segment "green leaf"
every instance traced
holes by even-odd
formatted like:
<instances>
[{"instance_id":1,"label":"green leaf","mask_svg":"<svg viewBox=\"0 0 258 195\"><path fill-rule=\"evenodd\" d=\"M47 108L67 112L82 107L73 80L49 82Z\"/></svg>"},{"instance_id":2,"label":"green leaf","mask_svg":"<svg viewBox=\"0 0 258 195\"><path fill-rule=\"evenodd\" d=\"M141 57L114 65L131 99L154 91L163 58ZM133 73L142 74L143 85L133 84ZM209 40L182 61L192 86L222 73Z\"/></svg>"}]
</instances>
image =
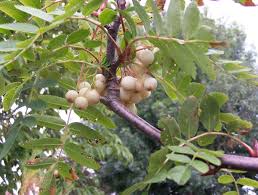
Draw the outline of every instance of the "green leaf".
<instances>
[{"instance_id":1,"label":"green leaf","mask_svg":"<svg viewBox=\"0 0 258 195\"><path fill-rule=\"evenodd\" d=\"M167 170L163 169L163 170L154 175L155 176L150 177L150 179L146 179L145 178L144 183L149 184L155 183L159 183L165 180L166 180L167 174Z\"/></svg>"},{"instance_id":2,"label":"green leaf","mask_svg":"<svg viewBox=\"0 0 258 195\"><path fill-rule=\"evenodd\" d=\"M183 30L184 38L186 39L190 39L192 36L198 29L200 21L200 14L199 10L195 1L192 1L188 6L186 9L183 19Z\"/></svg>"},{"instance_id":3,"label":"green leaf","mask_svg":"<svg viewBox=\"0 0 258 195\"><path fill-rule=\"evenodd\" d=\"M250 186L251 187L258 188L258 181L248 178L239 178L237 181L238 184L243 185Z\"/></svg>"},{"instance_id":4,"label":"green leaf","mask_svg":"<svg viewBox=\"0 0 258 195\"><path fill-rule=\"evenodd\" d=\"M76 84L73 79L64 77L63 77L59 79L58 82L59 86L67 90L72 90L70 89L76 90Z\"/></svg>"},{"instance_id":5,"label":"green leaf","mask_svg":"<svg viewBox=\"0 0 258 195\"><path fill-rule=\"evenodd\" d=\"M6 1L1 1L0 4L0 11L4 12L4 13L13 18L17 21L24 21L26 20L28 15L23 12L22 12L15 8L15 2L9 1L10 0Z\"/></svg>"},{"instance_id":6,"label":"green leaf","mask_svg":"<svg viewBox=\"0 0 258 195\"><path fill-rule=\"evenodd\" d=\"M243 120L239 117L231 113L220 113L220 120L227 125L227 130L233 131L237 131L243 129L251 129L253 126L251 122L244 120Z\"/></svg>"},{"instance_id":7,"label":"green leaf","mask_svg":"<svg viewBox=\"0 0 258 195\"><path fill-rule=\"evenodd\" d=\"M214 97L210 95L208 95L202 100L201 105L201 111L200 120L205 128L209 131L210 131L214 130L216 126L219 122L220 110L219 104L218 103Z\"/></svg>"},{"instance_id":8,"label":"green leaf","mask_svg":"<svg viewBox=\"0 0 258 195\"><path fill-rule=\"evenodd\" d=\"M36 34L39 29L37 26L31 24L25 23L8 23L6 24L0 24L0 28L3 29L16 31L21 32Z\"/></svg>"},{"instance_id":9,"label":"green leaf","mask_svg":"<svg viewBox=\"0 0 258 195\"><path fill-rule=\"evenodd\" d=\"M247 80L251 79L255 79L258 78L258 75L252 74L245 72L241 72L237 74L237 78L240 79Z\"/></svg>"},{"instance_id":10,"label":"green leaf","mask_svg":"<svg viewBox=\"0 0 258 195\"><path fill-rule=\"evenodd\" d=\"M116 127L112 120L108 118L98 110L94 107L90 106L86 110L80 111L82 110L75 109L76 114L77 114L81 117L87 119L91 121L102 125L108 128L114 128ZM64 109L62 110L69 109L69 105L65 99L60 97L48 95L42 95L38 97L47 103L49 108Z\"/></svg>"},{"instance_id":11,"label":"green leaf","mask_svg":"<svg viewBox=\"0 0 258 195\"><path fill-rule=\"evenodd\" d=\"M144 8L142 7L138 1L134 0L132 0L133 2L134 8L139 17L143 23L146 31L148 33L151 29L151 27L149 17Z\"/></svg>"},{"instance_id":12,"label":"green leaf","mask_svg":"<svg viewBox=\"0 0 258 195\"><path fill-rule=\"evenodd\" d=\"M54 138L40 138L42 139L38 139L30 140L20 145L24 148L29 149L54 149L59 147L62 146L62 143L60 139Z\"/></svg>"},{"instance_id":13,"label":"green leaf","mask_svg":"<svg viewBox=\"0 0 258 195\"><path fill-rule=\"evenodd\" d=\"M164 25L160 14L158 9L154 1L152 0L151 1L151 5L153 13L154 19L154 25L156 29L156 33L159 35L163 33L164 33L165 29L164 30Z\"/></svg>"},{"instance_id":14,"label":"green leaf","mask_svg":"<svg viewBox=\"0 0 258 195\"><path fill-rule=\"evenodd\" d=\"M131 31L132 36L135 37L137 34L136 26L134 20L133 20L131 15L127 12L123 10L120 11L120 12L123 17L124 17L128 24Z\"/></svg>"},{"instance_id":15,"label":"green leaf","mask_svg":"<svg viewBox=\"0 0 258 195\"><path fill-rule=\"evenodd\" d=\"M65 123L61 118L53 116L47 115L32 114L31 116L35 118L37 122L37 125L48 128L55 130L59 130L63 128L64 128L65 124Z\"/></svg>"},{"instance_id":16,"label":"green leaf","mask_svg":"<svg viewBox=\"0 0 258 195\"><path fill-rule=\"evenodd\" d=\"M146 187L148 185L142 182L139 183L137 183L128 188L120 194L123 195L132 195L133 193L134 192L140 189L142 189Z\"/></svg>"},{"instance_id":17,"label":"green leaf","mask_svg":"<svg viewBox=\"0 0 258 195\"><path fill-rule=\"evenodd\" d=\"M65 153L73 160L82 165L92 169L97 170L100 168L100 165L91 157L86 154L84 154L84 152L80 146L73 143L69 143L69 142L65 144L64 149Z\"/></svg>"},{"instance_id":18,"label":"green leaf","mask_svg":"<svg viewBox=\"0 0 258 195\"><path fill-rule=\"evenodd\" d=\"M230 191L223 193L223 195L238 195L240 194L236 191Z\"/></svg>"},{"instance_id":19,"label":"green leaf","mask_svg":"<svg viewBox=\"0 0 258 195\"><path fill-rule=\"evenodd\" d=\"M188 138L188 139L196 135L197 129L198 131L199 121L199 113L198 115L199 105L198 100L193 96L189 96L185 101L181 107L179 111L178 122L181 129L182 134Z\"/></svg>"},{"instance_id":20,"label":"green leaf","mask_svg":"<svg viewBox=\"0 0 258 195\"><path fill-rule=\"evenodd\" d=\"M171 160L176 162L185 163L190 163L191 161L191 160L188 156L180 154L176 154L170 153L172 154L167 154L166 157Z\"/></svg>"},{"instance_id":21,"label":"green leaf","mask_svg":"<svg viewBox=\"0 0 258 195\"><path fill-rule=\"evenodd\" d=\"M106 141L104 137L98 132L85 125L81 123L76 122L74 123L69 124L69 129L72 133L77 135L78 136L83 137L89 140L93 140L94 142L101 143L105 143Z\"/></svg>"},{"instance_id":22,"label":"green leaf","mask_svg":"<svg viewBox=\"0 0 258 195\"><path fill-rule=\"evenodd\" d=\"M41 6L41 0L18 0L24 5L29 6L37 8L40 8Z\"/></svg>"},{"instance_id":23,"label":"green leaf","mask_svg":"<svg viewBox=\"0 0 258 195\"><path fill-rule=\"evenodd\" d=\"M84 42L84 46L87 48L94 48L98 47L102 45L102 42L97 40L92 40L86 39Z\"/></svg>"},{"instance_id":24,"label":"green leaf","mask_svg":"<svg viewBox=\"0 0 258 195\"><path fill-rule=\"evenodd\" d=\"M99 21L100 21L102 25L106 25L112 23L116 17L117 16L117 12L116 11L109 8L105 8L100 14L99 17Z\"/></svg>"},{"instance_id":25,"label":"green leaf","mask_svg":"<svg viewBox=\"0 0 258 195\"><path fill-rule=\"evenodd\" d=\"M221 164L221 163L220 159L216 157L210 153L206 152L198 152L198 153L197 157L201 159L205 160L215 165L220 166Z\"/></svg>"},{"instance_id":26,"label":"green leaf","mask_svg":"<svg viewBox=\"0 0 258 195\"><path fill-rule=\"evenodd\" d=\"M209 170L209 166L205 163L202 161L198 160L194 160L193 162L192 160L191 166L200 172L203 173L203 174L208 172Z\"/></svg>"},{"instance_id":27,"label":"green leaf","mask_svg":"<svg viewBox=\"0 0 258 195\"><path fill-rule=\"evenodd\" d=\"M86 16L87 16L93 13L93 11L97 10L100 6L104 0L93 0L89 1L86 5L85 7L84 5L83 11L83 15Z\"/></svg>"},{"instance_id":28,"label":"green leaf","mask_svg":"<svg viewBox=\"0 0 258 195\"><path fill-rule=\"evenodd\" d=\"M194 155L195 153L190 147L186 146L169 146L168 148L174 152L184 154Z\"/></svg>"},{"instance_id":29,"label":"green leaf","mask_svg":"<svg viewBox=\"0 0 258 195\"><path fill-rule=\"evenodd\" d=\"M215 40L215 35L214 37L212 30L214 30L210 27L206 25L201 25L197 31L193 34L193 38L199 40L203 40L210 41Z\"/></svg>"},{"instance_id":30,"label":"green leaf","mask_svg":"<svg viewBox=\"0 0 258 195\"><path fill-rule=\"evenodd\" d=\"M33 159L28 161L27 162L25 165L26 168L31 169L41 169L46 168L54 164L54 162L55 164L57 160L54 158L40 159L42 158L35 158L37 159Z\"/></svg>"},{"instance_id":31,"label":"green leaf","mask_svg":"<svg viewBox=\"0 0 258 195\"><path fill-rule=\"evenodd\" d=\"M70 174L71 167L67 164L69 163L62 162L58 162L57 165L57 169L60 175L65 179L72 179L71 172Z\"/></svg>"},{"instance_id":32,"label":"green leaf","mask_svg":"<svg viewBox=\"0 0 258 195\"><path fill-rule=\"evenodd\" d=\"M15 87L12 88L8 90L9 89L5 89L7 90L5 96L4 94L3 107L5 111L9 110L15 101L16 99L19 95L23 86L24 85L19 85L17 88Z\"/></svg>"},{"instance_id":33,"label":"green leaf","mask_svg":"<svg viewBox=\"0 0 258 195\"><path fill-rule=\"evenodd\" d=\"M187 95L189 96L193 95L191 96L194 96L199 99L202 98L203 94L204 96L205 88L206 88L205 85L198 83L192 82L188 87L187 91Z\"/></svg>"},{"instance_id":34,"label":"green leaf","mask_svg":"<svg viewBox=\"0 0 258 195\"><path fill-rule=\"evenodd\" d=\"M218 182L222 184L229 184L234 182L234 178L230 175L222 175L218 178Z\"/></svg>"},{"instance_id":35,"label":"green leaf","mask_svg":"<svg viewBox=\"0 0 258 195\"><path fill-rule=\"evenodd\" d=\"M81 29L79 30L74 32L69 35L66 41L68 44L72 44L77 43L84 40L90 33L90 31L85 29Z\"/></svg>"},{"instance_id":36,"label":"green leaf","mask_svg":"<svg viewBox=\"0 0 258 195\"><path fill-rule=\"evenodd\" d=\"M206 146L214 143L215 140L217 136L215 135L209 135L202 137L198 139L198 144L201 146Z\"/></svg>"},{"instance_id":37,"label":"green leaf","mask_svg":"<svg viewBox=\"0 0 258 195\"><path fill-rule=\"evenodd\" d=\"M182 31L182 19L184 7L184 2L180 0L171 0L169 5L168 7L166 19L167 23L166 25L169 33L170 33L170 35L174 37L178 37L181 35Z\"/></svg>"},{"instance_id":38,"label":"green leaf","mask_svg":"<svg viewBox=\"0 0 258 195\"><path fill-rule=\"evenodd\" d=\"M24 12L36 17L48 22L54 21L53 20L53 16L39 9L33 8L34 7L23 6L17 5L14 7Z\"/></svg>"},{"instance_id":39,"label":"green leaf","mask_svg":"<svg viewBox=\"0 0 258 195\"><path fill-rule=\"evenodd\" d=\"M209 94L211 96L216 100L219 106L220 107L225 104L228 100L229 99L227 95L223 93L219 92L213 92Z\"/></svg>"},{"instance_id":40,"label":"green leaf","mask_svg":"<svg viewBox=\"0 0 258 195\"><path fill-rule=\"evenodd\" d=\"M5 41L1 41L0 44L0 52L9 52L16 51L21 49L23 48L19 48L15 45L19 42L17 41L11 40L7 40Z\"/></svg>"},{"instance_id":41,"label":"green leaf","mask_svg":"<svg viewBox=\"0 0 258 195\"><path fill-rule=\"evenodd\" d=\"M181 137L180 128L175 119L170 117L166 117L168 118L163 118L159 120L158 125L159 128L163 129L163 131L161 131L161 142L165 145L173 145L178 144L178 141L174 138L177 137Z\"/></svg>"},{"instance_id":42,"label":"green leaf","mask_svg":"<svg viewBox=\"0 0 258 195\"><path fill-rule=\"evenodd\" d=\"M37 124L36 121L37 120L33 117L31 116L27 116L24 118L23 119L21 123L23 123L21 124L29 128L31 128Z\"/></svg>"},{"instance_id":43,"label":"green leaf","mask_svg":"<svg viewBox=\"0 0 258 195\"><path fill-rule=\"evenodd\" d=\"M6 88L5 84L5 80L1 74L0 75L0 96L3 96L5 94Z\"/></svg>"},{"instance_id":44,"label":"green leaf","mask_svg":"<svg viewBox=\"0 0 258 195\"><path fill-rule=\"evenodd\" d=\"M6 140L0 152L0 160L2 160L9 152L15 142L16 139L20 131L21 127L19 124L20 122L20 120L16 120L10 129L7 136L5 138Z\"/></svg>"},{"instance_id":45,"label":"green leaf","mask_svg":"<svg viewBox=\"0 0 258 195\"><path fill-rule=\"evenodd\" d=\"M173 180L179 185L185 185L190 178L191 176L191 170L189 166L184 166L181 165L177 166L171 169L168 173L168 174L167 178Z\"/></svg>"}]
</instances>

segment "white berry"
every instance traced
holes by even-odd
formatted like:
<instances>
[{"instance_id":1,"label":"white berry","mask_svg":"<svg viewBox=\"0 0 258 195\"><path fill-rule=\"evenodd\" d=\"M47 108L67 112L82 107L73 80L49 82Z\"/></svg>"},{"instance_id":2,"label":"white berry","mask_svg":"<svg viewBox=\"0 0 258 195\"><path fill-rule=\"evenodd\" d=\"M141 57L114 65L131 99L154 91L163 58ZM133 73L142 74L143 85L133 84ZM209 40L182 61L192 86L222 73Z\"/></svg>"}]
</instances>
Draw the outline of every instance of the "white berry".
<instances>
[{"instance_id":1,"label":"white berry","mask_svg":"<svg viewBox=\"0 0 258 195\"><path fill-rule=\"evenodd\" d=\"M79 91L79 96L85 96L88 90L89 92L90 89L86 87L87 88L81 88Z\"/></svg>"},{"instance_id":2,"label":"white berry","mask_svg":"<svg viewBox=\"0 0 258 195\"><path fill-rule=\"evenodd\" d=\"M94 89L92 90L87 91L85 98L86 97L88 101L89 106L90 105L92 105L97 104L100 100L100 96L97 90Z\"/></svg>"},{"instance_id":3,"label":"white berry","mask_svg":"<svg viewBox=\"0 0 258 195\"><path fill-rule=\"evenodd\" d=\"M149 91L143 90L142 92L141 90L141 95L143 99L148 98L151 94L151 92Z\"/></svg>"},{"instance_id":4,"label":"white berry","mask_svg":"<svg viewBox=\"0 0 258 195\"><path fill-rule=\"evenodd\" d=\"M151 78L147 78L144 82L144 88L149 91L154 91L157 87L157 80L155 78L149 77Z\"/></svg>"},{"instance_id":5,"label":"white berry","mask_svg":"<svg viewBox=\"0 0 258 195\"><path fill-rule=\"evenodd\" d=\"M125 90L124 88L120 88L120 97L121 101L125 102L129 102L131 97L132 92L130 91Z\"/></svg>"},{"instance_id":6,"label":"white berry","mask_svg":"<svg viewBox=\"0 0 258 195\"><path fill-rule=\"evenodd\" d=\"M131 102L136 104L140 102L140 100L141 102L143 98L141 94L142 93L134 93L131 98Z\"/></svg>"},{"instance_id":7,"label":"white berry","mask_svg":"<svg viewBox=\"0 0 258 195\"><path fill-rule=\"evenodd\" d=\"M94 84L95 88L98 92L100 94L103 92L106 86L105 83L101 82L103 81L97 80L96 80Z\"/></svg>"},{"instance_id":8,"label":"white berry","mask_svg":"<svg viewBox=\"0 0 258 195\"><path fill-rule=\"evenodd\" d=\"M123 78L122 78L121 82L121 86L126 90L135 90L136 80L137 79L131 76L127 76Z\"/></svg>"},{"instance_id":9,"label":"white berry","mask_svg":"<svg viewBox=\"0 0 258 195\"><path fill-rule=\"evenodd\" d=\"M69 90L66 94L65 96L68 102L73 103L74 101L78 96L78 95L77 91L73 90Z\"/></svg>"},{"instance_id":10,"label":"white berry","mask_svg":"<svg viewBox=\"0 0 258 195\"><path fill-rule=\"evenodd\" d=\"M106 79L104 75L102 74L96 74L95 79L105 83L106 81Z\"/></svg>"},{"instance_id":11,"label":"white berry","mask_svg":"<svg viewBox=\"0 0 258 195\"><path fill-rule=\"evenodd\" d=\"M86 81L80 83L78 89L79 87L79 90L83 88L86 88L91 89L91 87L90 83L89 83Z\"/></svg>"},{"instance_id":12,"label":"white berry","mask_svg":"<svg viewBox=\"0 0 258 195\"><path fill-rule=\"evenodd\" d=\"M80 109L86 109L88 106L88 100L84 97L78 97L74 100L76 101L74 102L76 107Z\"/></svg>"},{"instance_id":13,"label":"white berry","mask_svg":"<svg viewBox=\"0 0 258 195\"><path fill-rule=\"evenodd\" d=\"M154 55L152 51L148 49L143 49L145 50L140 50L136 52L136 56L142 63L142 64L146 66L152 64L154 60Z\"/></svg>"},{"instance_id":14,"label":"white berry","mask_svg":"<svg viewBox=\"0 0 258 195\"><path fill-rule=\"evenodd\" d=\"M144 90L144 84L142 80L141 79L137 79L135 86L135 91L138 92L142 92L140 91Z\"/></svg>"}]
</instances>

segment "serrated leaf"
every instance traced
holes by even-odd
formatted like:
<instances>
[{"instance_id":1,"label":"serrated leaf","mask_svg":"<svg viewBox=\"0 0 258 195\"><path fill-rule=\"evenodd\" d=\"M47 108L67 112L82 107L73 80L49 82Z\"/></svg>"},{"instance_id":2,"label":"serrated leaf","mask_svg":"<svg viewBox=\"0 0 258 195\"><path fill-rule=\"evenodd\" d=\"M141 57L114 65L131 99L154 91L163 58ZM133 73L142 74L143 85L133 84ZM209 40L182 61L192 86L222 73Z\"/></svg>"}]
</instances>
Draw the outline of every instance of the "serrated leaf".
<instances>
[{"instance_id":1,"label":"serrated leaf","mask_svg":"<svg viewBox=\"0 0 258 195\"><path fill-rule=\"evenodd\" d=\"M0 28L3 29L15 31L29 33L36 34L39 29L37 26L31 24L25 23L8 23L6 24L0 24Z\"/></svg>"},{"instance_id":2,"label":"serrated leaf","mask_svg":"<svg viewBox=\"0 0 258 195\"><path fill-rule=\"evenodd\" d=\"M163 129L163 131L161 131L161 142L165 145L173 145L178 144L178 141L174 138L176 137L180 137L181 135L180 131L180 127L179 126L174 118L166 117L168 118L163 118L159 120L158 125L159 128Z\"/></svg>"},{"instance_id":3,"label":"serrated leaf","mask_svg":"<svg viewBox=\"0 0 258 195\"><path fill-rule=\"evenodd\" d=\"M17 21L25 21L27 19L28 15L23 12L20 11L15 8L15 2L7 1L3 1L1 2L0 3L0 11L4 12L4 13L13 18Z\"/></svg>"},{"instance_id":4,"label":"serrated leaf","mask_svg":"<svg viewBox=\"0 0 258 195\"><path fill-rule=\"evenodd\" d=\"M85 29L80 29L70 34L67 38L66 42L69 44L73 44L84 40L90 33L90 31Z\"/></svg>"},{"instance_id":5,"label":"serrated leaf","mask_svg":"<svg viewBox=\"0 0 258 195\"><path fill-rule=\"evenodd\" d=\"M246 72L241 72L236 75L238 79L244 79L245 80L254 79L258 78L258 75L253 74Z\"/></svg>"},{"instance_id":6,"label":"serrated leaf","mask_svg":"<svg viewBox=\"0 0 258 195\"><path fill-rule=\"evenodd\" d=\"M193 38L199 40L203 40L210 41L215 40L215 36L213 35L212 28L206 25L202 25L200 26L199 26L198 30L193 34ZM221 55L220 53L217 54ZM224 52L223 53L224 55Z\"/></svg>"},{"instance_id":7,"label":"serrated leaf","mask_svg":"<svg viewBox=\"0 0 258 195\"><path fill-rule=\"evenodd\" d=\"M196 155L197 157L213 164L219 166L221 165L221 163L220 159L209 153L205 152L198 152L198 155Z\"/></svg>"},{"instance_id":8,"label":"serrated leaf","mask_svg":"<svg viewBox=\"0 0 258 195\"><path fill-rule=\"evenodd\" d=\"M195 1L193 1L187 6L183 19L183 30L184 38L186 39L190 39L192 36L197 30L199 26L200 20L200 14L199 10Z\"/></svg>"},{"instance_id":9,"label":"serrated leaf","mask_svg":"<svg viewBox=\"0 0 258 195\"><path fill-rule=\"evenodd\" d=\"M151 29L149 17L147 13L143 7L142 7L138 1L134 0L132 0L133 2L134 8L139 17L143 23L146 31L148 33Z\"/></svg>"},{"instance_id":10,"label":"serrated leaf","mask_svg":"<svg viewBox=\"0 0 258 195\"><path fill-rule=\"evenodd\" d=\"M251 129L253 126L251 122L244 120L237 116L231 113L220 113L220 120L227 125L227 130L233 131L237 131L243 129Z\"/></svg>"},{"instance_id":11,"label":"serrated leaf","mask_svg":"<svg viewBox=\"0 0 258 195\"><path fill-rule=\"evenodd\" d=\"M29 127L27 128L31 128L37 124L36 121L36 119L35 118L31 116L28 116L24 118L23 119L21 123L23 125Z\"/></svg>"},{"instance_id":12,"label":"serrated leaf","mask_svg":"<svg viewBox=\"0 0 258 195\"><path fill-rule=\"evenodd\" d=\"M187 163L191 162L191 160L188 156L180 154L176 154L172 153L171 154L167 154L166 157L171 160L177 162L183 163Z\"/></svg>"},{"instance_id":13,"label":"serrated leaf","mask_svg":"<svg viewBox=\"0 0 258 195\"><path fill-rule=\"evenodd\" d=\"M236 191L230 191L223 193L223 195L238 195L240 194Z\"/></svg>"},{"instance_id":14,"label":"serrated leaf","mask_svg":"<svg viewBox=\"0 0 258 195\"><path fill-rule=\"evenodd\" d=\"M181 133L189 139L195 135L198 129L199 123L199 117L198 113L199 105L198 100L193 96L189 96L184 102L179 111L178 122L181 129Z\"/></svg>"},{"instance_id":15,"label":"serrated leaf","mask_svg":"<svg viewBox=\"0 0 258 195\"><path fill-rule=\"evenodd\" d=\"M71 168L68 164L69 163L62 162L58 162L57 165L57 169L60 175L65 179L72 179L71 172L70 174Z\"/></svg>"},{"instance_id":16,"label":"serrated leaf","mask_svg":"<svg viewBox=\"0 0 258 195\"><path fill-rule=\"evenodd\" d=\"M238 184L243 185L250 186L251 187L258 188L258 181L248 178L239 178L237 181Z\"/></svg>"},{"instance_id":17,"label":"serrated leaf","mask_svg":"<svg viewBox=\"0 0 258 195\"><path fill-rule=\"evenodd\" d=\"M16 5L15 8L19 9L19 10L31 15L41 19L45 21L49 22L53 21L53 16L48 14L40 9L37 9L32 7L26 6Z\"/></svg>"},{"instance_id":18,"label":"serrated leaf","mask_svg":"<svg viewBox=\"0 0 258 195\"><path fill-rule=\"evenodd\" d=\"M171 169L168 173L168 174L167 178L173 180L179 185L185 185L190 178L191 176L191 170L189 166L184 166L181 165L177 166Z\"/></svg>"},{"instance_id":19,"label":"serrated leaf","mask_svg":"<svg viewBox=\"0 0 258 195\"><path fill-rule=\"evenodd\" d=\"M30 140L20 145L24 148L29 149L54 149L60 147L62 144L61 140L56 138L40 138L42 139L38 139Z\"/></svg>"},{"instance_id":20,"label":"serrated leaf","mask_svg":"<svg viewBox=\"0 0 258 195\"><path fill-rule=\"evenodd\" d=\"M222 175L218 178L218 182L222 184L229 184L234 182L234 178L230 175Z\"/></svg>"},{"instance_id":21,"label":"serrated leaf","mask_svg":"<svg viewBox=\"0 0 258 195\"><path fill-rule=\"evenodd\" d=\"M205 128L209 131L210 131L214 130L217 124L219 123L220 109L219 105L215 98L209 95L208 95L202 100L201 105L201 111L200 120Z\"/></svg>"},{"instance_id":22,"label":"serrated leaf","mask_svg":"<svg viewBox=\"0 0 258 195\"><path fill-rule=\"evenodd\" d=\"M177 153L185 154L194 155L195 153L190 147L186 146L169 146L168 148L174 152Z\"/></svg>"},{"instance_id":23,"label":"serrated leaf","mask_svg":"<svg viewBox=\"0 0 258 195\"><path fill-rule=\"evenodd\" d=\"M41 169L46 168L52 165L57 162L57 159L53 158L45 158L47 159L35 158L37 159L28 160L25 165L26 168L31 169Z\"/></svg>"},{"instance_id":24,"label":"serrated leaf","mask_svg":"<svg viewBox=\"0 0 258 195\"><path fill-rule=\"evenodd\" d=\"M166 27L167 25L167 29L171 36L175 37L179 37L181 35L182 31L182 20L183 12L184 8L183 1L179 0L171 0L169 5L168 7L166 19L167 22Z\"/></svg>"},{"instance_id":25,"label":"serrated leaf","mask_svg":"<svg viewBox=\"0 0 258 195\"><path fill-rule=\"evenodd\" d=\"M69 129L72 133L77 135L78 136L83 137L91 141L91 140L98 143L105 143L105 138L98 132L83 124L81 123L75 122L70 124L69 125Z\"/></svg>"},{"instance_id":26,"label":"serrated leaf","mask_svg":"<svg viewBox=\"0 0 258 195\"><path fill-rule=\"evenodd\" d=\"M200 172L203 173L203 174L208 172L209 170L209 166L205 163L202 161L198 160L194 160L193 162L192 160L191 166Z\"/></svg>"},{"instance_id":27,"label":"serrated leaf","mask_svg":"<svg viewBox=\"0 0 258 195\"><path fill-rule=\"evenodd\" d=\"M7 40L5 41L1 41L0 44L0 52L9 52L16 51L21 49L23 48L19 48L15 45L19 42L18 41L12 40Z\"/></svg>"},{"instance_id":28,"label":"serrated leaf","mask_svg":"<svg viewBox=\"0 0 258 195\"><path fill-rule=\"evenodd\" d=\"M225 104L228 100L229 99L227 95L223 93L219 92L213 92L209 94L211 96L216 100L219 106L220 107Z\"/></svg>"},{"instance_id":29,"label":"serrated leaf","mask_svg":"<svg viewBox=\"0 0 258 195\"><path fill-rule=\"evenodd\" d=\"M22 89L23 85L19 85L16 89L16 87L14 87L10 89L6 89L6 94L4 95L3 106L3 107L5 111L9 110L15 101L16 99L19 95Z\"/></svg>"},{"instance_id":30,"label":"serrated leaf","mask_svg":"<svg viewBox=\"0 0 258 195\"><path fill-rule=\"evenodd\" d=\"M100 14L99 17L99 21L100 21L102 25L106 25L112 23L115 19L117 15L117 12L116 11L109 8L105 8Z\"/></svg>"},{"instance_id":31,"label":"serrated leaf","mask_svg":"<svg viewBox=\"0 0 258 195\"><path fill-rule=\"evenodd\" d=\"M191 83L190 84L187 90L187 95L190 96L194 96L199 99L200 98L203 96L206 88L205 85L198 83L193 82Z\"/></svg>"},{"instance_id":32,"label":"serrated leaf","mask_svg":"<svg viewBox=\"0 0 258 195\"><path fill-rule=\"evenodd\" d=\"M87 48L94 48L98 47L102 45L102 42L98 40L92 40L86 39L84 42L84 46Z\"/></svg>"},{"instance_id":33,"label":"serrated leaf","mask_svg":"<svg viewBox=\"0 0 258 195\"><path fill-rule=\"evenodd\" d=\"M32 114L31 116L35 118L37 122L37 125L48 128L55 130L59 130L63 128L64 128L65 124L65 121L58 117L47 115Z\"/></svg>"},{"instance_id":34,"label":"serrated leaf","mask_svg":"<svg viewBox=\"0 0 258 195\"><path fill-rule=\"evenodd\" d=\"M215 140L217 136L215 135L209 135L202 137L198 139L198 145L202 146L206 146L214 143Z\"/></svg>"},{"instance_id":35,"label":"serrated leaf","mask_svg":"<svg viewBox=\"0 0 258 195\"><path fill-rule=\"evenodd\" d=\"M65 144L64 149L65 153L73 160L82 165L92 169L97 170L100 168L100 165L91 157L84 153L84 152L80 146L73 143L69 143L69 142Z\"/></svg>"},{"instance_id":36,"label":"serrated leaf","mask_svg":"<svg viewBox=\"0 0 258 195\"><path fill-rule=\"evenodd\" d=\"M10 129L7 136L4 138L6 139L5 143L4 143L0 153L0 160L2 160L9 152L15 142L16 139L20 131L21 127L20 124L19 126L20 121L21 120L17 119Z\"/></svg>"},{"instance_id":37,"label":"serrated leaf","mask_svg":"<svg viewBox=\"0 0 258 195\"><path fill-rule=\"evenodd\" d=\"M86 16L87 16L93 13L93 11L97 10L100 6L104 0L93 0L89 1L86 5L85 7L84 5L83 11L83 15Z\"/></svg>"},{"instance_id":38,"label":"serrated leaf","mask_svg":"<svg viewBox=\"0 0 258 195\"><path fill-rule=\"evenodd\" d=\"M98 110L95 108L91 106L85 110L81 111L82 110L75 109L76 114L77 114L81 117L92 121L96 123L100 124L108 128L114 128L116 127L112 120L108 118ZM69 109L69 105L65 99L60 97L48 95L42 95L38 97L47 103L49 108L64 109Z\"/></svg>"}]
</instances>

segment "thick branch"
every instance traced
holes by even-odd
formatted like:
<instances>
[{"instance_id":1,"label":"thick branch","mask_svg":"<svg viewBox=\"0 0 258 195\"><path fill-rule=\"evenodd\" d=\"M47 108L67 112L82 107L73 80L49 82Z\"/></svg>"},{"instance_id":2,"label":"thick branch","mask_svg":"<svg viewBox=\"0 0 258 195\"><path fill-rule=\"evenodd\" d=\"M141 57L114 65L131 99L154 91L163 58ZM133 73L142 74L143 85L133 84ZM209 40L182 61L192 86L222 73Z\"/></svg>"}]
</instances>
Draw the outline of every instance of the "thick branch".
<instances>
[{"instance_id":1,"label":"thick branch","mask_svg":"<svg viewBox=\"0 0 258 195\"><path fill-rule=\"evenodd\" d=\"M119 90L118 81L116 75L117 68L120 64L121 56L117 59L115 59L115 47L113 42L108 38L107 47L107 61L109 64L109 71L103 72L108 79L107 88L107 96L102 98L101 101L104 104L110 109L133 125L141 131L147 135L155 139L156 140L160 141L160 133L159 129L158 129L147 122L145 120L129 111L120 101L118 97L119 97ZM222 167L226 168L243 170L250 171L254 171L258 172L258 158L248 157L233 155L229 155L225 154L221 159ZM117 39L117 35L121 21L118 16L111 26L108 27L108 32L115 41ZM125 9L125 0L117 0L118 8L121 9Z\"/></svg>"}]
</instances>

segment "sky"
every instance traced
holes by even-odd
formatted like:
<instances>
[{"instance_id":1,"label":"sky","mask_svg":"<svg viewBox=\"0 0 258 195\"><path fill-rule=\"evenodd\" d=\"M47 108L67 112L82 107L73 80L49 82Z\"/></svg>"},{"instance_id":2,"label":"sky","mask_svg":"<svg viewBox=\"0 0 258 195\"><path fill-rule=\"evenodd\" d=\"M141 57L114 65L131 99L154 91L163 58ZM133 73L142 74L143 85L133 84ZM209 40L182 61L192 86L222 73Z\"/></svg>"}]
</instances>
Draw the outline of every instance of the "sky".
<instances>
[{"instance_id":1,"label":"sky","mask_svg":"<svg viewBox=\"0 0 258 195\"><path fill-rule=\"evenodd\" d=\"M258 53L258 6L252 7L246 7L234 2L233 0L220 0L218 1L204 0L205 6L203 6L208 8L208 16L215 19L222 18L225 22L229 24L233 22L240 24L247 35L247 43L248 45L252 45L256 47L256 53ZM253 0L254 3L258 5L258 0ZM258 58L256 62L258 68ZM203 10L204 8L202 7L199 9Z\"/></svg>"}]
</instances>

